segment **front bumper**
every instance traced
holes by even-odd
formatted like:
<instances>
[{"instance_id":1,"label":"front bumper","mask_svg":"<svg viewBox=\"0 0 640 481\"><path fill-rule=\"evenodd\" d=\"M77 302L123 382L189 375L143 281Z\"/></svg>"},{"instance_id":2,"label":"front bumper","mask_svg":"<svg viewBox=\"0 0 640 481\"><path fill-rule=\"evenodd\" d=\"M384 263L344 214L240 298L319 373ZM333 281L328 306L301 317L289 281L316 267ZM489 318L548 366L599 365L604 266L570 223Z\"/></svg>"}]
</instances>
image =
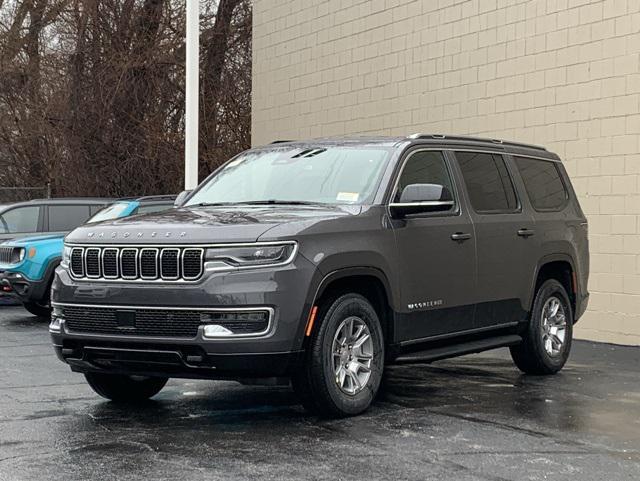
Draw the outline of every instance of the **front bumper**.
<instances>
[{"instance_id":1,"label":"front bumper","mask_svg":"<svg viewBox=\"0 0 640 481\"><path fill-rule=\"evenodd\" d=\"M15 272L5 271L0 273L0 286L4 294L9 295L24 303L31 302L41 304L49 302L47 293L48 283L46 280L40 281L32 281L21 274Z\"/></svg>"},{"instance_id":2,"label":"front bumper","mask_svg":"<svg viewBox=\"0 0 640 481\"><path fill-rule=\"evenodd\" d=\"M163 344L137 343L115 344L110 342L74 341L66 340L60 345L54 343L54 349L59 359L70 365L72 371L81 373L94 372L117 374L223 380L230 379L281 377L289 376L300 361L303 351L267 353L259 354L254 353L232 354L208 354L201 347L190 344Z\"/></svg>"},{"instance_id":3,"label":"front bumper","mask_svg":"<svg viewBox=\"0 0 640 481\"><path fill-rule=\"evenodd\" d=\"M209 274L201 282L185 284L106 282L72 279L64 268L57 269L52 291L53 306L74 304L99 308L108 306L123 309L184 309L195 310L216 309L243 310L249 308L270 309L272 313L271 328L264 334L245 337L205 338L202 325L194 338L138 336L134 330L122 334L74 331L67 326L63 314L58 328L50 330L53 343L59 358L70 365L73 370L83 372L93 371L217 379L229 378L286 376L299 357L304 337L304 329L310 308L309 292L320 274L312 263L299 255L292 264L275 268Z\"/></svg>"}]
</instances>

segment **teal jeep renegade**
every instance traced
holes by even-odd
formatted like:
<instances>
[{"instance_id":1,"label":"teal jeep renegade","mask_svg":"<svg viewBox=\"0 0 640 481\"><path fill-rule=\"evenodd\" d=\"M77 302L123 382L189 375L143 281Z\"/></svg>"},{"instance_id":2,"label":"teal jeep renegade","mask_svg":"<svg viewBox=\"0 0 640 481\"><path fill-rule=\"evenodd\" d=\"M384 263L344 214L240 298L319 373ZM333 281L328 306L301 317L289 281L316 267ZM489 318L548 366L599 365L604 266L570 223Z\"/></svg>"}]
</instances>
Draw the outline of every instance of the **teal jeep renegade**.
<instances>
[{"instance_id":1,"label":"teal jeep renegade","mask_svg":"<svg viewBox=\"0 0 640 481\"><path fill-rule=\"evenodd\" d=\"M36 316L48 318L51 312L50 301L50 290L56 268L60 263L62 256L65 233L58 232L51 234L19 238L0 244L0 290L4 293L16 298L24 305L25 309ZM93 223L139 214L162 211L172 207L176 196L148 196L135 199L121 200L111 204L99 211L86 222Z\"/></svg>"}]
</instances>

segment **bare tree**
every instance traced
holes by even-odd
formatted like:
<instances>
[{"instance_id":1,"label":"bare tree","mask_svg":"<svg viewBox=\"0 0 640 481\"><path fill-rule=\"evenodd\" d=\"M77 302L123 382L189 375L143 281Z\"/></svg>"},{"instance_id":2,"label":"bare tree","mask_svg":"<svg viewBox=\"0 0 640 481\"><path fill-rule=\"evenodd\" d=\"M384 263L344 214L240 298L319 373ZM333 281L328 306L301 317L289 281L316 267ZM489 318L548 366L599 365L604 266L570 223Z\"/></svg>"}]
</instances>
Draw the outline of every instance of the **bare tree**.
<instances>
[{"instance_id":1,"label":"bare tree","mask_svg":"<svg viewBox=\"0 0 640 481\"><path fill-rule=\"evenodd\" d=\"M136 195L180 191L183 175L184 81L184 1L174 0L0 0L0 185L40 185L51 181L55 195ZM234 154L250 146L251 30L251 6L249 0L222 0L206 3L202 18L201 97L201 170L203 175Z\"/></svg>"}]
</instances>

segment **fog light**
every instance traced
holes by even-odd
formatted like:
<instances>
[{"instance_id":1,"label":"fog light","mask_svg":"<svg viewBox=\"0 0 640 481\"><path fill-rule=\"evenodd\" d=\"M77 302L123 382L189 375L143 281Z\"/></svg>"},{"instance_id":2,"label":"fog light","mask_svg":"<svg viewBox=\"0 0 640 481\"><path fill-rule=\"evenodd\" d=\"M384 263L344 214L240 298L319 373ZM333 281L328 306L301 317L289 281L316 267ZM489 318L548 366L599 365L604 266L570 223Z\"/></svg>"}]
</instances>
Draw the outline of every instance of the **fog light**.
<instances>
[{"instance_id":1,"label":"fog light","mask_svg":"<svg viewBox=\"0 0 640 481\"><path fill-rule=\"evenodd\" d=\"M217 337L221 337L233 335L232 331L220 325L212 324L214 325L204 325L204 337L212 338Z\"/></svg>"}]
</instances>

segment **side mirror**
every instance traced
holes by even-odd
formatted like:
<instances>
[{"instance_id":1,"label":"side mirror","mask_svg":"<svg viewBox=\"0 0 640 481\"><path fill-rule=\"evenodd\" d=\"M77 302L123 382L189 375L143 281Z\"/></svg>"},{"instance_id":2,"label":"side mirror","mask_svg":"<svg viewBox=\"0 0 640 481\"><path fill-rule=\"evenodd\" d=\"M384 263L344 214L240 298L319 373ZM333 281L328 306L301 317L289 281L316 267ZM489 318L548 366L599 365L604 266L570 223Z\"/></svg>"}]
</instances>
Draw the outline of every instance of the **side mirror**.
<instances>
[{"instance_id":1,"label":"side mirror","mask_svg":"<svg viewBox=\"0 0 640 481\"><path fill-rule=\"evenodd\" d=\"M189 196L192 192L192 190L186 190L179 193L174 202L174 207L180 207Z\"/></svg>"},{"instance_id":2,"label":"side mirror","mask_svg":"<svg viewBox=\"0 0 640 481\"><path fill-rule=\"evenodd\" d=\"M398 202L392 202L390 205L391 213L394 218L401 218L413 214L432 212L442 212L447 211L453 208L455 204L451 193L447 187L437 184L410 184L403 189Z\"/></svg>"}]
</instances>

